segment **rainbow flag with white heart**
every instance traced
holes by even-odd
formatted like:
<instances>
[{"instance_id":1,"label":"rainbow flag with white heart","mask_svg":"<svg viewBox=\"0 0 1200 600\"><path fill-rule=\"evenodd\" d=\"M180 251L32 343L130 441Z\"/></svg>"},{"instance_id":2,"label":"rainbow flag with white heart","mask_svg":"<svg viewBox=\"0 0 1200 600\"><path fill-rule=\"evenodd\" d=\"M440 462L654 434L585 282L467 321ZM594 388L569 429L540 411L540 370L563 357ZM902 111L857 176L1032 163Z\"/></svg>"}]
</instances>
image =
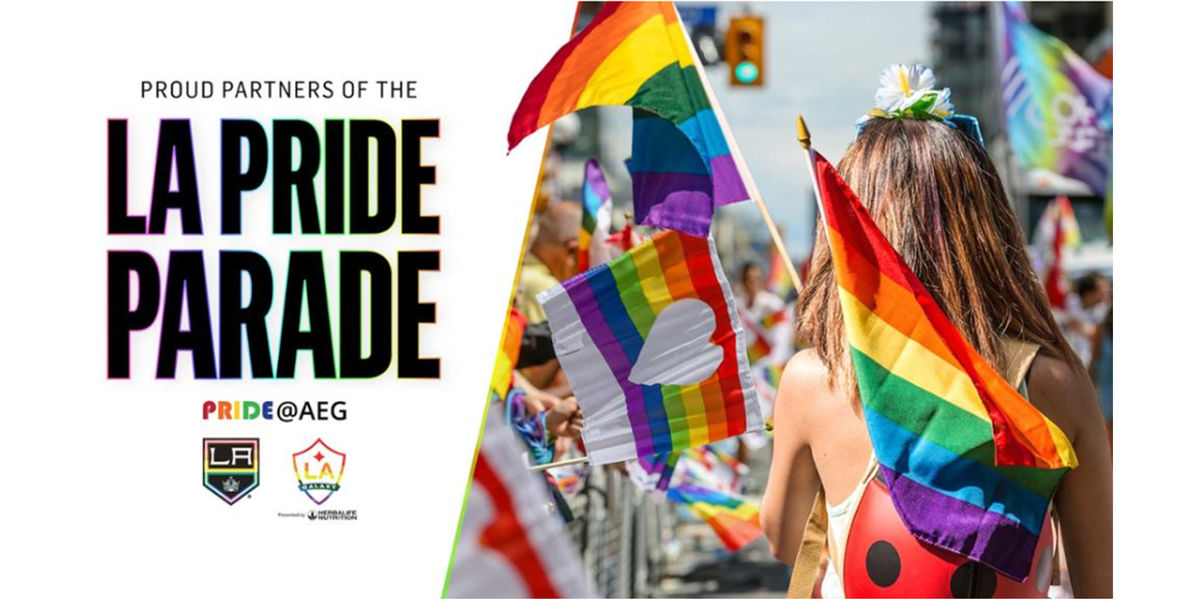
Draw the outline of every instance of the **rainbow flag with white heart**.
<instances>
[{"instance_id":1,"label":"rainbow flag with white heart","mask_svg":"<svg viewBox=\"0 0 1200 600\"><path fill-rule=\"evenodd\" d=\"M592 463L604 464L694 447L764 428L746 355L745 343L732 294L710 240L669 230L657 234L620 257L563 282L538 296L547 313L556 352L583 413L583 437Z\"/></svg>"}]
</instances>

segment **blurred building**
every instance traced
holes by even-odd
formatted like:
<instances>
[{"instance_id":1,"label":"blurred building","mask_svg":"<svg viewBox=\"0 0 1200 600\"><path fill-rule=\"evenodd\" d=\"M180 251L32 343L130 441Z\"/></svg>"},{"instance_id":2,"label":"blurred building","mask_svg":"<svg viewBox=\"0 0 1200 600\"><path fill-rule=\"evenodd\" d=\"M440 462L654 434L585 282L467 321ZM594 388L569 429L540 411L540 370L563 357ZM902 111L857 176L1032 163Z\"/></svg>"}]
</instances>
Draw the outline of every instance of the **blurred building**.
<instances>
[{"instance_id":1,"label":"blurred building","mask_svg":"<svg viewBox=\"0 0 1200 600\"><path fill-rule=\"evenodd\" d=\"M983 2L946 2L932 4L930 10L934 25L931 37L931 65L943 85L953 89L952 99L960 112L977 116L990 153L1002 176L1018 216L1029 233L1050 198L1060 193L1071 197L1086 241L1109 243L1104 222L1103 199L1095 197L1082 183L1067 179L1039 177L1036 181L1014 163L1005 138L1004 112L999 85L1000 42L1003 34L999 4ZM1104 74L1111 76L1112 30L1112 4L1107 2L1024 2L1024 8L1031 22L1040 29L1062 40ZM1094 259L1081 257L1081 268L1104 267L1090 264Z\"/></svg>"}]
</instances>

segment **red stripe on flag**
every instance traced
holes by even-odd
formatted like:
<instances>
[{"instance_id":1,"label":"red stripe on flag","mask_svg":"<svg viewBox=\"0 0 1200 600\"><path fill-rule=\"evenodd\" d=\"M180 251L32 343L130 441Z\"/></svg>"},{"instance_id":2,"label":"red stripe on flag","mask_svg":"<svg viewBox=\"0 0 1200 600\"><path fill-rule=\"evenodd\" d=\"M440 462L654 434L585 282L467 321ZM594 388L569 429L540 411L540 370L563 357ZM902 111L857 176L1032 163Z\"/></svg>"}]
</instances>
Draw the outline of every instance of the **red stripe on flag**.
<instances>
[{"instance_id":1,"label":"red stripe on flag","mask_svg":"<svg viewBox=\"0 0 1200 600\"><path fill-rule=\"evenodd\" d=\"M724 355L717 372L723 395L728 437L746 432L747 421L739 371L736 339L723 290L717 278L707 239L684 234L677 234L687 258L689 271L698 297L712 308L716 322L711 341L724 349ZM714 435L709 439L718 439Z\"/></svg>"},{"instance_id":2,"label":"red stripe on flag","mask_svg":"<svg viewBox=\"0 0 1200 600\"><path fill-rule=\"evenodd\" d=\"M480 544L501 554L525 583L530 598L557 598L561 595L547 576L548 570L542 562L517 515L517 509L507 488L490 465L487 455L482 452L478 455L473 480L488 494L495 512L494 519L482 530Z\"/></svg>"},{"instance_id":3,"label":"red stripe on flag","mask_svg":"<svg viewBox=\"0 0 1200 600\"><path fill-rule=\"evenodd\" d=\"M617 11L621 4L614 2L605 4L587 27L558 50L552 58L535 77L523 96L513 117L508 135L509 150L511 151L522 139L539 128L537 121L547 94L552 84L557 77L563 65L575 50L586 41L589 32Z\"/></svg>"}]
</instances>

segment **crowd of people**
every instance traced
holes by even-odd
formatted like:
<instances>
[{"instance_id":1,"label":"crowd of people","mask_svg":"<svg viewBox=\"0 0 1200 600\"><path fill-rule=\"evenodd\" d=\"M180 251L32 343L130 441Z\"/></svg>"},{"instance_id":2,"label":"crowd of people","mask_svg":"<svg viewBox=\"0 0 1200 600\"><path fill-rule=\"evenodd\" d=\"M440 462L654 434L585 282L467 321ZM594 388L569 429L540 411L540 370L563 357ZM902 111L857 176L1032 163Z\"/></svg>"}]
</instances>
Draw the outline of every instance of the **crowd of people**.
<instances>
[{"instance_id":1,"label":"crowd of people","mask_svg":"<svg viewBox=\"0 0 1200 600\"><path fill-rule=\"evenodd\" d=\"M563 370L555 357L550 328L537 296L579 272L580 204L565 199L546 203L532 218L514 296L511 316L524 324L512 372L511 389L515 391L502 400L511 425L528 447L532 463L546 463L585 453L580 437L584 418ZM735 281L735 296L748 346L757 342L769 351L753 358L765 413L771 418L778 381L758 374L759 366L779 372L803 345L800 327L793 323L797 299L794 292L786 299L769 287L762 262L752 257L741 261ZM1110 278L1094 271L1075 279L1064 309L1052 312L1070 347L1091 376L1106 424L1110 451L1112 436L1112 298ZM736 465L750 463L750 454L771 444L749 442L741 435L718 446ZM545 477L564 519L572 518L553 476ZM815 408L807 407L805 420L835 433L840 429L828 425L838 420L828 415L812 421ZM772 521L779 513L772 511L764 515L768 534L772 534ZM779 555L785 562L796 550L786 545ZM793 438L797 428L790 424L784 443ZM839 447L845 447L845 431L837 435ZM627 466L619 464L606 467L624 472ZM863 439L861 444L867 452L871 445ZM853 405L837 402L838 407L849 408ZM540 423L540 427L529 427L527 423ZM810 390L805 395L819 397Z\"/></svg>"},{"instance_id":2,"label":"crowd of people","mask_svg":"<svg viewBox=\"0 0 1200 600\"><path fill-rule=\"evenodd\" d=\"M837 356L820 356L824 340L813 332L840 330L840 314L827 313L836 302L819 295L831 285L828 255L815 257L813 278L799 293L777 294L778 274L764 272L769 257L732 257L736 303L765 418L775 428L775 436L737 436L710 446L743 473L754 451L772 452L770 481L764 498L763 525L777 557L789 565L794 559L805 523L797 514L809 514L808 505L797 508L796 502L810 495L795 484L797 459L787 452L808 452L811 457L824 456L807 473L834 498L862 498L861 455L875 456L858 406L842 397L846 384L828 373ZM983 289L994 282L981 272L969 277L979 286L959 298L943 297L939 303L964 303L956 310L978 310L974 318L963 312L954 317L965 322L1004 319L1009 332L1045 337L1033 346L1050 359L1028 360L1013 385L1029 386L1034 404L1082 432L1088 428L1075 418L1096 408L1060 410L1057 400L1046 400L1047 389L1058 389L1057 395L1097 403L1107 428L1107 440L1086 443L1084 453L1102 447L1111 454L1113 414L1112 387L1113 366L1112 283L1106 275L1092 271L1076 279L1062 309L1048 306L1042 283L1032 278L1011 289ZM537 296L580 272L581 205L555 195L532 216L509 318L521 324L509 395L500 398L513 429L525 443L532 462L543 464L586 454L581 438L584 416L555 353L547 317ZM1081 484L1067 485L1064 499L1057 500L1062 524L1053 527L1075 545L1074 555L1062 560L1084 589L1105 589L1104 577L1095 570L1098 559L1078 546L1109 529L1088 526L1071 503ZM833 559L838 549L836 541L825 554L822 573L836 595L840 577L857 576ZM951 277L937 285L943 295L961 284L961 265L954 270L930 262L923 278ZM997 229L1006 231L1013 216L1004 195L981 189L976 194L993 198L985 209L1000 215ZM912 228L894 233L902 248L934 247L946 240L922 239L906 240L903 235L932 236L933 232ZM565 521L573 517L554 477L546 471L546 483ZM1096 391L1079 387L1070 368L1054 369L1059 365L1079 364ZM974 161L984 170L986 158L968 151L970 142L954 138L964 149L957 160ZM1014 362L1007 342L995 346L997 364ZM1025 296L1026 313L1012 315L1007 297ZM1001 247L1023 245L1018 226ZM1090 473L1068 481L1099 482L1106 475ZM1057 354L1056 338L1077 361ZM834 526L843 549L849 532ZM622 463L603 467L624 473L630 468ZM830 503L830 516L843 509ZM890 226L903 227L902 214ZM1045 315L1029 307L1045 305ZM1011 275L1023 272L1018 264Z\"/></svg>"}]
</instances>

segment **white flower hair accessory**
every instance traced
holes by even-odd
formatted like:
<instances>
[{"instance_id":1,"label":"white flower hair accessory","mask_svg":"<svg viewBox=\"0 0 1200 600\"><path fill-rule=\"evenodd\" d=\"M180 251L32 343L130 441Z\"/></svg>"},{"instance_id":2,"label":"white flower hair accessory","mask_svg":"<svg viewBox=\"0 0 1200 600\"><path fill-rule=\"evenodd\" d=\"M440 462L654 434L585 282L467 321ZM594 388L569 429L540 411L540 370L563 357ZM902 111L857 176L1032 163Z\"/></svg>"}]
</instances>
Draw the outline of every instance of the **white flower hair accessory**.
<instances>
[{"instance_id":1,"label":"white flower hair accessory","mask_svg":"<svg viewBox=\"0 0 1200 600\"><path fill-rule=\"evenodd\" d=\"M957 129L961 129L983 147L983 139L976 119L968 115L955 115L955 105L950 101L950 88L934 89L938 81L932 70L924 65L892 64L884 70L879 79L880 85L875 94L875 106L856 122L859 133L871 118L905 118L919 120L937 120Z\"/></svg>"},{"instance_id":2,"label":"white flower hair accessory","mask_svg":"<svg viewBox=\"0 0 1200 600\"><path fill-rule=\"evenodd\" d=\"M893 64L886 68L880 76L880 88L876 91L874 107L867 113L866 117L928 119L944 120L954 115L955 106L950 102L950 88L934 89L937 80L932 70L923 65Z\"/></svg>"}]
</instances>

